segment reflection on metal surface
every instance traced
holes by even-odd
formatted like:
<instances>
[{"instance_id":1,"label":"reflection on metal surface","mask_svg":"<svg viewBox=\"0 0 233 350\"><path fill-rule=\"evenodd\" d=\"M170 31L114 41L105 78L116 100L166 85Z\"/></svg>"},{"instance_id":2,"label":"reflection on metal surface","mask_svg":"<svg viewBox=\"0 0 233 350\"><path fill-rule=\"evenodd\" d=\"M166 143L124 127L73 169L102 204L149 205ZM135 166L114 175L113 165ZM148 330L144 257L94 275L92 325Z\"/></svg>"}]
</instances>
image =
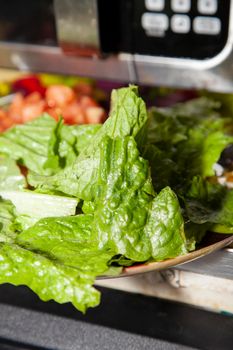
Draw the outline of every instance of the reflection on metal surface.
<instances>
[{"instance_id":1,"label":"reflection on metal surface","mask_svg":"<svg viewBox=\"0 0 233 350\"><path fill-rule=\"evenodd\" d=\"M59 47L49 47L33 45L11 44L0 42L0 67L22 69L22 62L24 62L24 70L31 71L35 71L75 75L86 76L108 80L109 79L124 82L130 82L132 78L132 73L129 74L129 65L132 70L131 55L125 55L123 60L119 59L115 56L108 57L107 59L103 59L66 56ZM19 58L15 60L15 55Z\"/></svg>"},{"instance_id":2,"label":"reflection on metal surface","mask_svg":"<svg viewBox=\"0 0 233 350\"><path fill-rule=\"evenodd\" d=\"M31 45L11 44L0 42L0 66L3 67L25 70L77 75L93 77L93 78L118 81L129 83L147 84L157 86L171 86L185 88L204 88L211 91L228 92L233 92L233 50L224 61L209 69L203 69L190 67L178 66L173 67L162 63L159 64L148 61L134 61L135 56L130 54L125 54L113 55L103 59L70 56L66 56L60 48Z\"/></svg>"},{"instance_id":3,"label":"reflection on metal surface","mask_svg":"<svg viewBox=\"0 0 233 350\"><path fill-rule=\"evenodd\" d=\"M85 56L93 56L99 54L99 48L100 46L99 37L97 3L95 0L84 0L80 1L74 0L54 0L55 9L57 32L60 45L66 54L75 54Z\"/></svg>"},{"instance_id":4,"label":"reflection on metal surface","mask_svg":"<svg viewBox=\"0 0 233 350\"><path fill-rule=\"evenodd\" d=\"M185 269L185 265L182 264L188 263L197 259L203 257L220 249L232 243L233 243L233 235L228 236L222 235L218 235L217 241L215 243L209 244L185 255L159 262L155 262L144 264L137 265L130 267L124 268L123 272L117 277L125 277L138 274L146 273L152 271L158 271L174 267L178 265L182 265L181 270ZM203 270L204 272L206 267L203 263ZM109 276L103 278L114 278Z\"/></svg>"}]
</instances>

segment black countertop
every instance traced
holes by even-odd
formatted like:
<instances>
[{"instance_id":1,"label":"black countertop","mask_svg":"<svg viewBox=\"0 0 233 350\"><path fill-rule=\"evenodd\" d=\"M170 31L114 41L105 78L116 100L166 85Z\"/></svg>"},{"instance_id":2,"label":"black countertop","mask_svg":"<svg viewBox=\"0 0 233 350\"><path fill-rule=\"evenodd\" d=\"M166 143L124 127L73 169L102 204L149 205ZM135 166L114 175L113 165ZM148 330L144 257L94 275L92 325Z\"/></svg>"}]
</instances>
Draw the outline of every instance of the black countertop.
<instances>
[{"instance_id":1,"label":"black countertop","mask_svg":"<svg viewBox=\"0 0 233 350\"><path fill-rule=\"evenodd\" d=\"M28 289L24 287L15 287L3 284L0 288L0 350L9 350L51 349L56 350L113 350L117 349L138 350L150 349L173 350L184 350L192 348L218 350L233 349L233 317L229 315L223 315L195 308L185 305L150 297L102 288L102 301L99 307L87 311L86 315L83 315L73 308L71 304L61 305L51 302L45 303L41 301Z\"/></svg>"}]
</instances>

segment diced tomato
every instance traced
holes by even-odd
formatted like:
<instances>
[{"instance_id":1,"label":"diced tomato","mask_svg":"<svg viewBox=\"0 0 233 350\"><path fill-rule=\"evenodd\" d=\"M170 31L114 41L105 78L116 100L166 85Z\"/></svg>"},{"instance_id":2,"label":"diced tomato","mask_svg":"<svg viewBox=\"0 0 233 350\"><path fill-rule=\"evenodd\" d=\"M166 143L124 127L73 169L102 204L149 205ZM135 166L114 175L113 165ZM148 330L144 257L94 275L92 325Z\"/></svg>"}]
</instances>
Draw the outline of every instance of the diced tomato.
<instances>
[{"instance_id":1,"label":"diced tomato","mask_svg":"<svg viewBox=\"0 0 233 350\"><path fill-rule=\"evenodd\" d=\"M40 86L39 80L29 76L21 80L19 80L13 85L14 90L21 90L25 92L23 88L26 88L26 96L20 92L16 93L10 106L7 111L0 109L0 132L1 132L13 125L26 122L35 119L43 113L46 112L56 120L58 120L60 116L64 118L64 123L70 124L101 123L105 117L105 112L91 96L93 93L93 86L84 83L76 86L74 89L64 85L58 84L47 87L45 95L43 89L37 89L36 86Z\"/></svg>"},{"instance_id":2,"label":"diced tomato","mask_svg":"<svg viewBox=\"0 0 233 350\"><path fill-rule=\"evenodd\" d=\"M42 100L42 97L40 93L38 92L34 92L28 95L28 96L24 98L24 103L36 103Z\"/></svg>"},{"instance_id":3,"label":"diced tomato","mask_svg":"<svg viewBox=\"0 0 233 350\"><path fill-rule=\"evenodd\" d=\"M25 103L22 109L22 121L25 122L32 120L38 117L43 113L45 106L45 101L43 100L41 100L35 103Z\"/></svg>"},{"instance_id":4,"label":"diced tomato","mask_svg":"<svg viewBox=\"0 0 233 350\"><path fill-rule=\"evenodd\" d=\"M7 116L7 114L4 110L0 109L0 121L6 118Z\"/></svg>"},{"instance_id":5,"label":"diced tomato","mask_svg":"<svg viewBox=\"0 0 233 350\"><path fill-rule=\"evenodd\" d=\"M84 124L85 122L85 112L78 102L73 102L65 107L62 112L63 117L66 123L71 124Z\"/></svg>"},{"instance_id":6,"label":"diced tomato","mask_svg":"<svg viewBox=\"0 0 233 350\"><path fill-rule=\"evenodd\" d=\"M5 130L11 127L14 123L11 119L7 118L4 119L0 121L2 122L0 122L2 127L3 127L3 130Z\"/></svg>"},{"instance_id":7,"label":"diced tomato","mask_svg":"<svg viewBox=\"0 0 233 350\"><path fill-rule=\"evenodd\" d=\"M52 85L47 88L45 96L48 106L52 108L55 107L63 107L74 101L76 97L74 92L70 87L62 85Z\"/></svg>"},{"instance_id":8,"label":"diced tomato","mask_svg":"<svg viewBox=\"0 0 233 350\"><path fill-rule=\"evenodd\" d=\"M91 124L97 124L102 122L105 116L105 112L103 108L99 107L88 107L85 112L86 118L86 123Z\"/></svg>"},{"instance_id":9,"label":"diced tomato","mask_svg":"<svg viewBox=\"0 0 233 350\"><path fill-rule=\"evenodd\" d=\"M59 108L50 108L47 106L46 105L44 112L48 113L48 114L56 120L58 121L60 116L62 116L62 110Z\"/></svg>"},{"instance_id":10,"label":"diced tomato","mask_svg":"<svg viewBox=\"0 0 233 350\"><path fill-rule=\"evenodd\" d=\"M90 107L97 107L98 105L94 99L88 96L83 96L79 98L78 101L80 103L81 107L85 109L85 108Z\"/></svg>"},{"instance_id":11,"label":"diced tomato","mask_svg":"<svg viewBox=\"0 0 233 350\"><path fill-rule=\"evenodd\" d=\"M12 102L9 108L8 113L9 118L13 120L16 123L21 123L22 121L22 109L24 105L24 98L22 94L21 93L17 93L14 97Z\"/></svg>"}]
</instances>

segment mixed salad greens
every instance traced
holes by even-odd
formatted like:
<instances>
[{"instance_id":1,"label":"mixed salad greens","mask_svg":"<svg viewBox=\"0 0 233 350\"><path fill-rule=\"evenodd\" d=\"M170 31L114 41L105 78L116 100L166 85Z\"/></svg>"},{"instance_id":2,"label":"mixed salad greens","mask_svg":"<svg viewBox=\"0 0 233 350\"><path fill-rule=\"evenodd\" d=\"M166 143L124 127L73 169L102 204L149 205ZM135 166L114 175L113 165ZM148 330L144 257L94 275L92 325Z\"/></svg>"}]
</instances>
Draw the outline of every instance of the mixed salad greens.
<instances>
[{"instance_id":1,"label":"mixed salad greens","mask_svg":"<svg viewBox=\"0 0 233 350\"><path fill-rule=\"evenodd\" d=\"M61 119L57 122L47 114L28 123L16 126L0 135L0 282L28 286L44 301L53 299L60 303L70 302L82 312L99 304L100 294L93 286L96 276L120 274L123 266L129 266L139 262L160 261L185 254L194 249L208 230L232 233L233 223L233 190L220 185L216 179L214 167L224 149L233 142L230 118L223 117L219 111L220 104L205 97L168 108L159 109L153 108L147 113L145 104L139 96L137 86L113 90L109 117L103 125L66 126Z\"/></svg>"}]
</instances>

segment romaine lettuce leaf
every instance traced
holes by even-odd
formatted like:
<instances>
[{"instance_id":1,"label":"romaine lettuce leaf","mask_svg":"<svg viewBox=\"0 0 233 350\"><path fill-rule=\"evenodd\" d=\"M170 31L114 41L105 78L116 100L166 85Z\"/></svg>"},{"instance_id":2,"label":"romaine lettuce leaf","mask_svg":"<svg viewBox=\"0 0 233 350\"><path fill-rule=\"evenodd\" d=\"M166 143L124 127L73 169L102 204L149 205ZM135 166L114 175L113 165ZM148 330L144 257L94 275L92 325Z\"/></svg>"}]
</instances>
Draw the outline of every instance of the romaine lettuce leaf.
<instances>
[{"instance_id":1,"label":"romaine lettuce leaf","mask_svg":"<svg viewBox=\"0 0 233 350\"><path fill-rule=\"evenodd\" d=\"M180 143L177 147L176 158L179 170L181 175L190 183L193 177L198 175L204 178L209 177L215 175L214 166L219 159L223 150L229 145L233 142L233 137L228 135L221 131L209 131L208 128L204 130L200 127L190 129L188 136L188 140Z\"/></svg>"},{"instance_id":2,"label":"romaine lettuce leaf","mask_svg":"<svg viewBox=\"0 0 233 350\"><path fill-rule=\"evenodd\" d=\"M16 210L15 212L15 208L13 205L9 200L5 200L0 197L0 242L13 242L16 236L16 231L13 227L13 223L14 224L17 217Z\"/></svg>"},{"instance_id":3,"label":"romaine lettuce leaf","mask_svg":"<svg viewBox=\"0 0 233 350\"><path fill-rule=\"evenodd\" d=\"M101 152L100 157L100 163L97 170L96 193L94 208L94 218L93 229L96 231L100 248L107 245L116 251L116 253L121 254L135 261L142 261L146 260L151 256L150 241L143 231L154 194L154 192L150 177L149 169L147 161L140 157L135 140L131 137L110 139L107 135L102 141L100 145Z\"/></svg>"},{"instance_id":4,"label":"romaine lettuce leaf","mask_svg":"<svg viewBox=\"0 0 233 350\"><path fill-rule=\"evenodd\" d=\"M26 182L25 178L21 173L15 161L9 158L4 157L0 157L0 190L6 190L4 189L13 190L24 189L26 186Z\"/></svg>"},{"instance_id":5,"label":"romaine lettuce leaf","mask_svg":"<svg viewBox=\"0 0 233 350\"><path fill-rule=\"evenodd\" d=\"M168 188L164 189L159 195L155 196L154 190L152 185L148 162L140 157L135 140L131 137L119 138L111 139L107 137L102 141L101 148L100 165L98 171L97 189L96 193L93 228L97 233L99 243L100 247L109 246L119 254L123 255L127 258L136 261L145 261L151 258L155 260L160 260L176 256L187 252L183 224L183 220L178 200L173 192Z\"/></svg>"},{"instance_id":6,"label":"romaine lettuce leaf","mask_svg":"<svg viewBox=\"0 0 233 350\"><path fill-rule=\"evenodd\" d=\"M206 181L199 177L195 177L185 198L185 204L188 217L193 222L197 224L209 224L209 229L211 229L211 224L217 224L226 226L233 227L233 190L222 186L219 184Z\"/></svg>"},{"instance_id":7,"label":"romaine lettuce leaf","mask_svg":"<svg viewBox=\"0 0 233 350\"><path fill-rule=\"evenodd\" d=\"M60 303L70 302L78 309L84 313L88 307L93 307L99 304L100 297L99 292L92 287L94 280L93 276L88 275L84 273L79 272L75 269L63 265L56 261L39 254L20 247L14 244L0 243L0 283L10 283L16 285L26 285L38 295L44 302L52 299Z\"/></svg>"},{"instance_id":8,"label":"romaine lettuce leaf","mask_svg":"<svg viewBox=\"0 0 233 350\"><path fill-rule=\"evenodd\" d=\"M117 90L113 90L111 96L111 108L109 117L93 138L92 143L81 152L80 157L85 158L92 154L99 145L104 137L108 136L112 138L129 136L133 136L137 141L138 145L140 146L144 136L145 128L148 118L146 107L144 102L138 95L138 88L132 85L127 88L122 88Z\"/></svg>"},{"instance_id":9,"label":"romaine lettuce leaf","mask_svg":"<svg viewBox=\"0 0 233 350\"><path fill-rule=\"evenodd\" d=\"M17 242L21 245L31 250L39 251L44 253L52 259L54 259L68 266L77 268L77 269L91 276L95 276L103 274L108 270L108 263L115 254L115 252L108 249L99 249L97 238L92 229L93 221L93 215L77 215L79 216L68 217L46 218L39 221L33 226L17 236Z\"/></svg>"},{"instance_id":10,"label":"romaine lettuce leaf","mask_svg":"<svg viewBox=\"0 0 233 350\"><path fill-rule=\"evenodd\" d=\"M18 125L10 129L4 133L0 135L0 152L19 162L25 166L29 169L34 171L38 173L47 173L44 169L44 165L47 159L49 145L51 137L53 131L56 127L56 121L45 113L42 117L21 125Z\"/></svg>"},{"instance_id":11,"label":"romaine lettuce leaf","mask_svg":"<svg viewBox=\"0 0 233 350\"><path fill-rule=\"evenodd\" d=\"M46 193L59 191L66 194L78 197L79 199L88 200L93 200L94 186L95 186L97 170L100 159L100 145L102 140L107 136L114 138L118 136L124 137L132 135L133 137L138 138L138 142L142 143L142 138L147 120L147 113L145 105L142 99L138 97L138 92L135 86L112 91L112 102L110 115L106 122L98 130L93 137L91 142L84 148L72 165L67 167L53 176L41 176L37 174L29 174L28 179L30 185L37 188L41 191Z\"/></svg>"},{"instance_id":12,"label":"romaine lettuce leaf","mask_svg":"<svg viewBox=\"0 0 233 350\"><path fill-rule=\"evenodd\" d=\"M18 215L26 215L38 219L46 217L71 215L75 215L78 203L78 199L63 196L59 196L36 193L35 191L0 191L0 196L3 198L12 202L16 208Z\"/></svg>"},{"instance_id":13,"label":"romaine lettuce leaf","mask_svg":"<svg viewBox=\"0 0 233 350\"><path fill-rule=\"evenodd\" d=\"M152 204L144 231L150 240L152 253L151 254L153 260L159 261L178 256L187 253L189 248L184 231L184 223L179 202L174 192L168 187L166 187L153 199Z\"/></svg>"},{"instance_id":14,"label":"romaine lettuce leaf","mask_svg":"<svg viewBox=\"0 0 233 350\"><path fill-rule=\"evenodd\" d=\"M62 129L62 139L65 139L67 136L67 128L69 129L69 133L71 133L76 139L76 141L75 148L78 154L84 150L92 141L95 134L99 131L102 126L101 124L85 124L83 125L75 125L67 127Z\"/></svg>"},{"instance_id":15,"label":"romaine lettuce leaf","mask_svg":"<svg viewBox=\"0 0 233 350\"><path fill-rule=\"evenodd\" d=\"M26 167L30 170L39 174L48 175L53 174L71 164L78 154L79 148L88 143L87 131L89 131L93 136L98 129L98 126L90 126L86 132L84 127L79 131L78 126L75 127L64 125L62 119L57 122L47 114L45 114L40 117L30 122L20 125L14 127L0 135L0 152L10 157ZM76 139L80 136L80 140Z\"/></svg>"},{"instance_id":16,"label":"romaine lettuce leaf","mask_svg":"<svg viewBox=\"0 0 233 350\"><path fill-rule=\"evenodd\" d=\"M180 191L181 187L185 190L194 176L199 175L203 177L214 176L214 165L220 157L222 152L229 144L233 143L233 137L228 134L229 128L229 118L221 118L215 109L219 107L219 104L206 98L201 99L194 100L166 109L152 109L150 113L147 142L144 148L143 154L148 157L152 170L153 179L156 179L156 174L161 175L166 169L166 164L169 165L161 185L169 185L176 190ZM156 148L156 159L153 151L152 146ZM158 187L155 181L155 188L159 188Z\"/></svg>"},{"instance_id":17,"label":"romaine lettuce leaf","mask_svg":"<svg viewBox=\"0 0 233 350\"><path fill-rule=\"evenodd\" d=\"M55 125L51 133L50 139L48 145L47 154L45 154L46 158L47 158L43 166L43 171L41 174L43 174L45 170L48 174L52 174L64 168L73 162L77 155L76 148L76 136L72 135L71 131L68 126L64 125L61 118Z\"/></svg>"}]
</instances>

